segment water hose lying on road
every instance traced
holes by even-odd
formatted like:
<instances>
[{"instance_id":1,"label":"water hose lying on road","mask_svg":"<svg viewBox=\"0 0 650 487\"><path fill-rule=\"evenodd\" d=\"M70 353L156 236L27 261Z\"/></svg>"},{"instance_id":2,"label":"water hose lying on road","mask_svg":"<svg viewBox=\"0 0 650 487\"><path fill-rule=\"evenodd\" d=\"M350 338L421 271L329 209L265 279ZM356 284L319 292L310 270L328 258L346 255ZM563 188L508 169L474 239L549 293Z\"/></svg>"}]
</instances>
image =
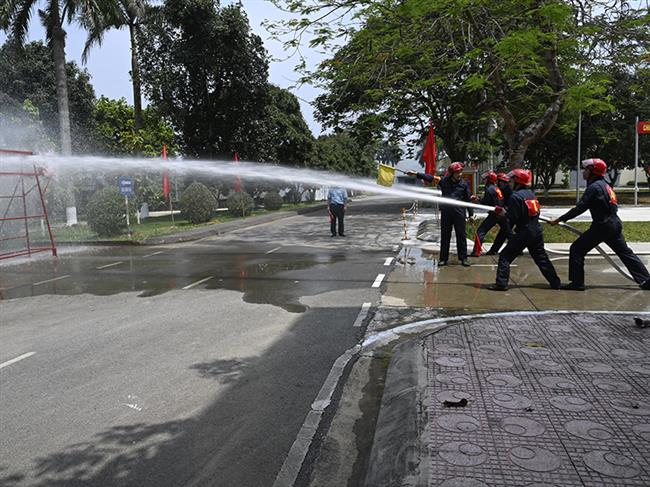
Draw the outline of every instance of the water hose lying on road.
<instances>
[{"instance_id":1,"label":"water hose lying on road","mask_svg":"<svg viewBox=\"0 0 650 487\"><path fill-rule=\"evenodd\" d=\"M595 248L608 263L624 277L634 282L634 278L626 271L619 266L598 244ZM559 226L560 226L568 230L578 236L580 236L584 233L574 227L563 222L559 222ZM551 221L551 218L540 216L540 220L547 222Z\"/></svg>"}]
</instances>

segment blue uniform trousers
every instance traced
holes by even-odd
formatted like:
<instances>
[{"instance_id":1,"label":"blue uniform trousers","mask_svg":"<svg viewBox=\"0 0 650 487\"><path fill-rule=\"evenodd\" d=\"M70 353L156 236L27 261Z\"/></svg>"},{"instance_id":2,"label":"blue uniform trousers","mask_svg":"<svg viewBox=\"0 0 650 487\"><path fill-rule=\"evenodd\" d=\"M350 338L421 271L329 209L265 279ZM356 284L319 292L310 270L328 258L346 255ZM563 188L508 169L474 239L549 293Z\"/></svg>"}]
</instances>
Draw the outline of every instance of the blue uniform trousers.
<instances>
[{"instance_id":1,"label":"blue uniform trousers","mask_svg":"<svg viewBox=\"0 0 650 487\"><path fill-rule=\"evenodd\" d=\"M560 279L557 274L554 267L545 250L543 236L541 229L537 226L532 228L528 227L521 229L510 237L507 245L499 255L496 284L504 287L508 285L511 263L527 248L531 256L543 275L552 287L559 287L560 283Z\"/></svg>"},{"instance_id":2,"label":"blue uniform trousers","mask_svg":"<svg viewBox=\"0 0 650 487\"><path fill-rule=\"evenodd\" d=\"M593 223L590 228L574 241L570 248L569 267L569 278L571 282L580 285L584 285L584 261L587 253L601 243L605 243L613 250L629 271L636 283L640 284L650 279L650 275L646 267L627 245L622 232L622 223L617 216L614 220L601 223Z\"/></svg>"},{"instance_id":3,"label":"blue uniform trousers","mask_svg":"<svg viewBox=\"0 0 650 487\"><path fill-rule=\"evenodd\" d=\"M439 261L447 261L449 257L449 252L452 228L455 230L458 257L459 261L467 258L467 248L465 218L465 211L451 210L443 210L441 212L441 243Z\"/></svg>"}]
</instances>

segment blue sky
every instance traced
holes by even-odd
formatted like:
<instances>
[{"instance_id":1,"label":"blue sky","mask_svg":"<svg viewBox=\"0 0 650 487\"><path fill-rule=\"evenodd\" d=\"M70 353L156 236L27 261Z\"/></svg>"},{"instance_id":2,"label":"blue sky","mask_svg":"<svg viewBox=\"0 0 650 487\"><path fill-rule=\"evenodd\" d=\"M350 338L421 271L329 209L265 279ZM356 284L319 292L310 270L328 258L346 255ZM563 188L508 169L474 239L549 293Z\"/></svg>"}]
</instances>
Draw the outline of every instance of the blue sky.
<instances>
[{"instance_id":1,"label":"blue sky","mask_svg":"<svg viewBox=\"0 0 650 487\"><path fill-rule=\"evenodd\" d=\"M104 95L110 98L125 98L132 104L133 98L129 74L130 68L129 40L128 31L124 29L120 31L113 30L106 34L102 47L95 47L89 56L88 63L84 66L90 73L97 96ZM263 20L280 20L286 15L265 0L242 0L243 7L247 14L252 28L263 40L266 48L274 58L285 58L286 54L280 43L271 40L261 24ZM287 89L294 84L298 76L293 70L297 59L291 59L281 62L271 61L269 79L271 83ZM319 91L311 86L304 86L297 88L291 88L292 92L299 97L303 114L314 135L321 134L321 126L314 120L312 107L308 104L318 95ZM85 32L75 25L67 25L66 29L67 33L66 55L68 60L74 60L81 66L81 55L85 41ZM37 14L34 12L28 40L44 40L45 35ZM309 64L314 64L324 57L320 54L307 48L302 48L303 54L307 56ZM222 0L222 5L237 3L233 0ZM5 42L6 36L0 32L0 43Z\"/></svg>"}]
</instances>

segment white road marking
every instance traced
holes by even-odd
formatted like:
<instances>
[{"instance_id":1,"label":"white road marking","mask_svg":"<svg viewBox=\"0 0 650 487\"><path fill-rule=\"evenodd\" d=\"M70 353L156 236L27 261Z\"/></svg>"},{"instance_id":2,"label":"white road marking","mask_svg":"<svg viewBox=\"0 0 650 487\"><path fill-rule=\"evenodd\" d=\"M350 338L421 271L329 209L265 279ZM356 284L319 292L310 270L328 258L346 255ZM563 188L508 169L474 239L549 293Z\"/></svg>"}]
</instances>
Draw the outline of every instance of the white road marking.
<instances>
[{"instance_id":1,"label":"white road marking","mask_svg":"<svg viewBox=\"0 0 650 487\"><path fill-rule=\"evenodd\" d=\"M65 275L59 277L43 281L38 282L33 284L35 286L47 283L52 282L70 277L70 275Z\"/></svg>"},{"instance_id":2,"label":"white road marking","mask_svg":"<svg viewBox=\"0 0 650 487\"><path fill-rule=\"evenodd\" d=\"M214 278L214 276L210 276L193 283L182 288L182 290L186 290L190 289L207 281Z\"/></svg>"},{"instance_id":3,"label":"white road marking","mask_svg":"<svg viewBox=\"0 0 650 487\"><path fill-rule=\"evenodd\" d=\"M362 306L360 311L353 325L353 327L360 327L363 321L366 317L371 306L371 303L367 302L365 302Z\"/></svg>"},{"instance_id":4,"label":"white road marking","mask_svg":"<svg viewBox=\"0 0 650 487\"><path fill-rule=\"evenodd\" d=\"M270 254L276 252L276 251L281 249L283 247L278 247L276 248L275 248L266 252L266 254Z\"/></svg>"},{"instance_id":5,"label":"white road marking","mask_svg":"<svg viewBox=\"0 0 650 487\"><path fill-rule=\"evenodd\" d=\"M1 369L12 364L29 357L35 354L35 352L29 352L15 358L0 364L0 369Z\"/></svg>"},{"instance_id":6,"label":"white road marking","mask_svg":"<svg viewBox=\"0 0 650 487\"><path fill-rule=\"evenodd\" d=\"M384 263L384 266L390 266L394 259L393 257L389 257L388 259L387 257Z\"/></svg>"},{"instance_id":7,"label":"white road marking","mask_svg":"<svg viewBox=\"0 0 650 487\"><path fill-rule=\"evenodd\" d=\"M498 264L472 264L471 268L472 267L498 267ZM516 264L511 264L510 267L518 267L518 265Z\"/></svg>"},{"instance_id":8,"label":"white road marking","mask_svg":"<svg viewBox=\"0 0 650 487\"><path fill-rule=\"evenodd\" d=\"M114 266L119 265L123 263L123 261L118 261L120 262L116 262L102 266L98 267L95 268L98 270L99 270L107 268Z\"/></svg>"},{"instance_id":9,"label":"white road marking","mask_svg":"<svg viewBox=\"0 0 650 487\"><path fill-rule=\"evenodd\" d=\"M566 260L570 258L569 255L564 256L548 259L551 261L564 260ZM602 256L585 256L585 259L592 260L602 259Z\"/></svg>"},{"instance_id":10,"label":"white road marking","mask_svg":"<svg viewBox=\"0 0 650 487\"><path fill-rule=\"evenodd\" d=\"M381 283L385 276L385 274L378 274L377 278L376 278L371 287L374 288L378 288L381 284Z\"/></svg>"},{"instance_id":11,"label":"white road marking","mask_svg":"<svg viewBox=\"0 0 650 487\"><path fill-rule=\"evenodd\" d=\"M163 251L158 251L156 252L155 252L148 254L142 257L145 258L146 258L163 253Z\"/></svg>"}]
</instances>

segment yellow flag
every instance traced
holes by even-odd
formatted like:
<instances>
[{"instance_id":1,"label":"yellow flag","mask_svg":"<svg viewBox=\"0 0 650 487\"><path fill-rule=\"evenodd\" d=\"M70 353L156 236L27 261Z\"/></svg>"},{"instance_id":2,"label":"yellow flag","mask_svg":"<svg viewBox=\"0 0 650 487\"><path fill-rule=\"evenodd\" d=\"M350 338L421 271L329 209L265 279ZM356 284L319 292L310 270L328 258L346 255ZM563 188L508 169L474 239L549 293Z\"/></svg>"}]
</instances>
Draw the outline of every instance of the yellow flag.
<instances>
[{"instance_id":1,"label":"yellow flag","mask_svg":"<svg viewBox=\"0 0 650 487\"><path fill-rule=\"evenodd\" d=\"M380 164L379 166L377 182L380 185L390 187L393 185L395 177L395 168L391 166Z\"/></svg>"}]
</instances>

